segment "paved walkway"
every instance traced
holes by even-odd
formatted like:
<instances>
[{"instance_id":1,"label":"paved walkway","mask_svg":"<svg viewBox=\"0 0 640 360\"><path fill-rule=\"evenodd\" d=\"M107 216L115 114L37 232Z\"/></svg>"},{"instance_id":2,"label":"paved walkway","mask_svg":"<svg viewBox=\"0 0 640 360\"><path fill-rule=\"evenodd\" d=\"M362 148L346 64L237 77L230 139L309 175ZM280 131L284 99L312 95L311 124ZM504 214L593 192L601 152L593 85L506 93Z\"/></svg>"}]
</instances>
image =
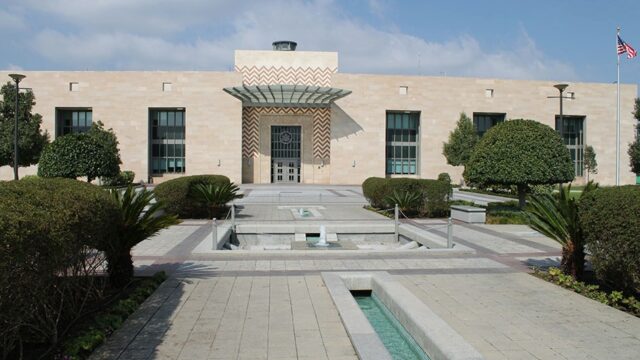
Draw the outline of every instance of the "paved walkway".
<instances>
[{"instance_id":1,"label":"paved walkway","mask_svg":"<svg viewBox=\"0 0 640 360\"><path fill-rule=\"evenodd\" d=\"M447 322L488 359L637 359L640 352L640 319L631 316L526 274L530 265L556 264L561 250L557 244L524 226L504 225L454 225L455 243L472 251L455 253L420 251L268 251L256 252L230 251L211 254L192 254L193 249L210 235L210 224L206 221L184 221L134 248L134 257L138 273L150 273L163 269L173 274L109 341L94 354L93 359L320 359L337 360L357 358L335 308L319 274L323 271L387 270ZM374 220L378 215L361 210L356 204L362 199L355 187L309 187L310 194L305 194L306 187L293 187L299 193L293 201L312 205L312 198L324 193L321 214L336 221L365 219ZM290 187L257 187L246 187L245 214L252 214L246 221L294 221L290 219L273 219L279 207L287 203L277 191L291 192ZM436 236L447 236L438 228L444 220L426 219L411 221L413 225L432 230ZM254 191L270 194L271 202L257 196Z\"/></svg>"}]
</instances>

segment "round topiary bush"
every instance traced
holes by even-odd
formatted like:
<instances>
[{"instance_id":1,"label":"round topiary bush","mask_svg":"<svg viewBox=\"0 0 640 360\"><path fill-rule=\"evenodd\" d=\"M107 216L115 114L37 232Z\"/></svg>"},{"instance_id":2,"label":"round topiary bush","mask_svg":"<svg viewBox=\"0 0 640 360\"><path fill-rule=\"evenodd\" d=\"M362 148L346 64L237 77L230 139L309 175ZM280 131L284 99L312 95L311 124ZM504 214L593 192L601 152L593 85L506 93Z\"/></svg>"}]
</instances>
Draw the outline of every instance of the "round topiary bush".
<instances>
[{"instance_id":1,"label":"round topiary bush","mask_svg":"<svg viewBox=\"0 0 640 360\"><path fill-rule=\"evenodd\" d=\"M166 181L158 185L154 188L154 192L157 199L165 204L165 212L178 215L181 218L207 218L209 210L206 204L199 200L194 191L195 184L206 184L219 185L230 184L230 179L222 175L196 175L192 176L186 176Z\"/></svg>"},{"instance_id":2,"label":"round topiary bush","mask_svg":"<svg viewBox=\"0 0 640 360\"><path fill-rule=\"evenodd\" d=\"M98 288L103 281L94 275L103 268L104 258L93 249L112 240L118 223L119 209L108 193L97 186L69 179L30 178L22 181L0 182L0 346L2 351L10 352L17 342L30 343L55 342L59 331L82 312L87 301L92 302L101 292Z\"/></svg>"},{"instance_id":3,"label":"round topiary bush","mask_svg":"<svg viewBox=\"0 0 640 360\"><path fill-rule=\"evenodd\" d=\"M94 137L87 134L79 133L81 134L70 134L59 137L45 148L41 155L38 166L38 175L42 177L61 177L74 179L78 177L86 177L90 181L98 177L114 177L118 175L120 170L118 154L113 149Z\"/></svg>"},{"instance_id":4,"label":"round topiary bush","mask_svg":"<svg viewBox=\"0 0 640 360\"><path fill-rule=\"evenodd\" d=\"M640 186L629 185L620 187L601 188L583 197L579 204L580 222L584 232L588 251L591 253L591 261L595 270L597 277L615 288L640 293Z\"/></svg>"},{"instance_id":5,"label":"round topiary bush","mask_svg":"<svg viewBox=\"0 0 640 360\"><path fill-rule=\"evenodd\" d=\"M517 185L520 207L524 207L526 190L529 185L565 183L574 179L574 167L569 151L565 146L557 132L548 126L533 120L518 119L504 122L489 129L476 146L475 150L465 168L464 177L467 182L484 186L491 185Z\"/></svg>"}]
</instances>

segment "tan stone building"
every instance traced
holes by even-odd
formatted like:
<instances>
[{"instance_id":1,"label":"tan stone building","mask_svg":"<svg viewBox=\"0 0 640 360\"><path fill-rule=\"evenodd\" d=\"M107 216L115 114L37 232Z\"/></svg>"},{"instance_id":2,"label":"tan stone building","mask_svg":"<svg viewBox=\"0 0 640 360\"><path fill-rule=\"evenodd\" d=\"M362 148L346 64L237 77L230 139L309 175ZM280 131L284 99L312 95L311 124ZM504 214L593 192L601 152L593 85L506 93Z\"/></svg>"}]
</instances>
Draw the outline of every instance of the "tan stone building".
<instances>
[{"instance_id":1,"label":"tan stone building","mask_svg":"<svg viewBox=\"0 0 640 360\"><path fill-rule=\"evenodd\" d=\"M406 176L435 179L440 172L448 172L457 183L461 178L462 167L448 166L442 153L442 146L462 112L473 118L475 127L482 133L497 122L518 118L535 119L560 131L574 157L578 182L583 180L582 154L585 145L594 146L600 171L590 177L604 184L614 184L616 164L616 84L571 83L565 92L563 126L558 119L559 103L555 82L446 77L346 74L338 72L338 54L333 52L305 52L292 50L293 42L274 43L274 51L235 51L235 71L27 71L21 87L31 88L36 96L35 112L42 114L44 128L54 137L84 129L98 119L115 131L120 142L123 170L134 170L137 180L159 182L176 176L199 174L225 174L238 183L261 183L358 184L370 176ZM633 106L637 85L621 85L621 144L620 177L623 184L635 183L636 175L630 172L626 148L634 138ZM0 179L12 179L12 169L4 167L0 169ZM34 168L21 169L21 175L36 173ZM8 81L8 71L3 71L0 76Z\"/></svg>"}]
</instances>

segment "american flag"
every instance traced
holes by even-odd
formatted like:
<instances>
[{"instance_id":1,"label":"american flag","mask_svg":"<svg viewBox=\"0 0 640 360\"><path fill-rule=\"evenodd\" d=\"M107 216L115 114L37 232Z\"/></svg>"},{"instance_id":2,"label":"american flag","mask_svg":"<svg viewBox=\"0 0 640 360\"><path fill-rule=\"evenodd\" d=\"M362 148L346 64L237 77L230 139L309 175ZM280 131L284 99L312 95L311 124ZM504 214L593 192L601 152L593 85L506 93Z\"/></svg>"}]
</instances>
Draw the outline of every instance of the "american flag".
<instances>
[{"instance_id":1,"label":"american flag","mask_svg":"<svg viewBox=\"0 0 640 360\"><path fill-rule=\"evenodd\" d=\"M629 59L633 58L637 55L637 51L630 46L630 45L625 42L618 35L617 40L618 40L617 49L617 53L618 55L622 54L626 52Z\"/></svg>"}]
</instances>

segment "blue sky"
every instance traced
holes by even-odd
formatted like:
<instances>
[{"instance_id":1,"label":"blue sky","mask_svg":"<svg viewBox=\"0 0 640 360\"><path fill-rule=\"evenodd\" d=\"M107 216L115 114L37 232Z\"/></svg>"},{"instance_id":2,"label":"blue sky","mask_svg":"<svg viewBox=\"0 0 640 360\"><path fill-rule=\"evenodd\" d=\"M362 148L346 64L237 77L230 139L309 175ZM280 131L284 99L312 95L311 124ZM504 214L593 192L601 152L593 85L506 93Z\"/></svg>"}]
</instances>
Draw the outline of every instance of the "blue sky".
<instances>
[{"instance_id":1,"label":"blue sky","mask_svg":"<svg viewBox=\"0 0 640 360\"><path fill-rule=\"evenodd\" d=\"M313 1L271 0L215 1L211 0L2 0L0 7L0 41L3 45L0 68L34 70L226 70L233 68L233 49L269 49L272 40L287 39L298 41L300 50L340 51L340 70L344 72L410 74L487 77L568 81L614 82L616 77L615 28L621 26L623 39L640 51L640 0L591 1L565 0L512 1L503 0L463 1L317 0ZM640 83L640 57L630 60L622 57L622 83Z\"/></svg>"}]
</instances>

